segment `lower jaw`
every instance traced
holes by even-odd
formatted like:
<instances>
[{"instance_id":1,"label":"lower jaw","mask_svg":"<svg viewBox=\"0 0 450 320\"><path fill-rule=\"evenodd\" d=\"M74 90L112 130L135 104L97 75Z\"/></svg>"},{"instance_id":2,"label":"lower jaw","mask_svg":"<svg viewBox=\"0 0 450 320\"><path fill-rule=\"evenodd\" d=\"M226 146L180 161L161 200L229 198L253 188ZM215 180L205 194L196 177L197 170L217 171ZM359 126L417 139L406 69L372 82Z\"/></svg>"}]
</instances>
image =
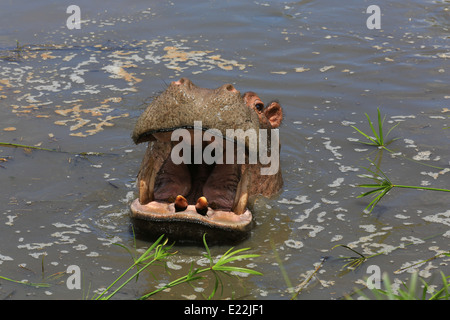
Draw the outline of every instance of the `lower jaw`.
<instances>
[{"instance_id":1,"label":"lower jaw","mask_svg":"<svg viewBox=\"0 0 450 320\"><path fill-rule=\"evenodd\" d=\"M205 215L201 215L197 213L194 205L189 205L184 211L176 212L174 203L152 201L144 205L139 202L139 199L135 199L131 205L131 216L135 227L139 233L157 236L164 234L170 239L182 241L195 242L201 241L205 232L208 243L213 242L223 243L240 241L247 237L252 227L252 213L247 209L241 214L238 215L231 211L214 210L210 207Z\"/></svg>"}]
</instances>

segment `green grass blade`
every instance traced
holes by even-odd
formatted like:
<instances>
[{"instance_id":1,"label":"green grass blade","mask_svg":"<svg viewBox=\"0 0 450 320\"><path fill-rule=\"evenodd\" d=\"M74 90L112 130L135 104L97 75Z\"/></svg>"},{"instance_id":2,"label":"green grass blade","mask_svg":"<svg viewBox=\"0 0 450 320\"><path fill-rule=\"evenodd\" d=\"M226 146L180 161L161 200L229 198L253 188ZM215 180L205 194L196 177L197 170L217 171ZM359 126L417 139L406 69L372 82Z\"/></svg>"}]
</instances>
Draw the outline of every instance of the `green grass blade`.
<instances>
[{"instance_id":1,"label":"green grass blade","mask_svg":"<svg viewBox=\"0 0 450 320\"><path fill-rule=\"evenodd\" d=\"M375 193L379 194L377 193L383 192L381 191L385 189L384 188L380 188L378 189L372 190L362 194L358 196L357 197L357 198L361 198L367 196L371 194Z\"/></svg>"},{"instance_id":2,"label":"green grass blade","mask_svg":"<svg viewBox=\"0 0 450 320\"><path fill-rule=\"evenodd\" d=\"M426 299L426 295L428 291L429 287L428 283L422 279L420 279L424 286L423 287L422 291L421 300L425 300Z\"/></svg>"},{"instance_id":3,"label":"green grass blade","mask_svg":"<svg viewBox=\"0 0 450 320\"><path fill-rule=\"evenodd\" d=\"M249 254L234 256L239 253L250 250L250 248L246 248L240 249L230 252L233 248L229 249L224 255L222 255L218 262L217 261L216 265L220 265L231 262L232 261L246 259L256 257L260 256L259 255L253 254Z\"/></svg>"},{"instance_id":4,"label":"green grass blade","mask_svg":"<svg viewBox=\"0 0 450 320\"><path fill-rule=\"evenodd\" d=\"M369 140L373 142L371 143L369 143L360 141L361 143L371 145L377 146L378 145L377 141L370 136L366 134L356 127L354 126L350 126L353 128L362 135Z\"/></svg>"},{"instance_id":5,"label":"green grass blade","mask_svg":"<svg viewBox=\"0 0 450 320\"><path fill-rule=\"evenodd\" d=\"M0 276L0 280L1 279L12 282L29 286L38 287L50 287L51 285L47 283L34 283L21 281L15 280L2 276Z\"/></svg>"},{"instance_id":6,"label":"green grass blade","mask_svg":"<svg viewBox=\"0 0 450 320\"><path fill-rule=\"evenodd\" d=\"M213 289L211 293L208 297L208 300L212 300L212 299L215 295L220 284L221 286L222 282L220 278L217 274L214 273L215 277L215 283ZM223 291L223 286L222 289Z\"/></svg>"},{"instance_id":7,"label":"green grass blade","mask_svg":"<svg viewBox=\"0 0 450 320\"><path fill-rule=\"evenodd\" d=\"M393 152L385 147L397 139L393 139L387 143L386 141L388 136L394 128L398 126L400 123L395 124L394 126L389 129L386 135L384 133L384 127L386 116L382 117L381 113L379 108L377 108L377 121L378 119L377 130L375 127L369 115L366 112L365 115L369 124L371 131L374 137L372 137L362 131L354 126L350 126L354 129L364 137L372 142L368 142L358 141L361 143L368 145L376 146L381 147L392 153ZM377 131L378 128L378 133Z\"/></svg>"},{"instance_id":8,"label":"green grass blade","mask_svg":"<svg viewBox=\"0 0 450 320\"><path fill-rule=\"evenodd\" d=\"M386 274L388 273L384 273L382 277L383 282L386 290L383 293L387 296L389 300L396 300L397 298L397 297L393 292L390 281L389 276Z\"/></svg>"},{"instance_id":9,"label":"green grass blade","mask_svg":"<svg viewBox=\"0 0 450 320\"><path fill-rule=\"evenodd\" d=\"M234 272L245 273L255 275L261 275L263 274L259 272L252 269L245 268L241 267L229 266L214 266L213 269L214 271L227 272Z\"/></svg>"},{"instance_id":10,"label":"green grass blade","mask_svg":"<svg viewBox=\"0 0 450 320\"><path fill-rule=\"evenodd\" d=\"M440 290L435 293L431 298L430 296L430 300L447 299L447 301L450 297L449 292L449 283L447 282L447 278L449 278L445 276L441 270L441 275L443 286ZM442 297L440 296L444 293L445 293Z\"/></svg>"},{"instance_id":11,"label":"green grass blade","mask_svg":"<svg viewBox=\"0 0 450 320\"><path fill-rule=\"evenodd\" d=\"M206 241L206 233L204 233L203 236L203 243L205 248L207 252L207 253L206 257L208 258L210 262L210 266L214 265L213 264L213 259L209 248Z\"/></svg>"},{"instance_id":12,"label":"green grass blade","mask_svg":"<svg viewBox=\"0 0 450 320\"><path fill-rule=\"evenodd\" d=\"M418 276L418 272L417 274L416 272L412 274L409 287L408 289L408 293L407 295L409 299L415 299L416 291L417 282Z\"/></svg>"},{"instance_id":13,"label":"green grass blade","mask_svg":"<svg viewBox=\"0 0 450 320\"><path fill-rule=\"evenodd\" d=\"M133 264L108 286L100 295L95 298L96 300L103 299L109 299L121 289L124 285L128 283L142 271L146 268L152 263L153 263L153 260L142 268L131 277L128 280L112 293L107 296L108 297L103 298L107 291L109 290L118 282L129 272L142 261L148 259L153 256L155 256L156 252L154 254L150 255L149 254L158 246L162 239L163 239L164 235L161 235L140 257L136 260L135 260Z\"/></svg>"},{"instance_id":14,"label":"green grass blade","mask_svg":"<svg viewBox=\"0 0 450 320\"><path fill-rule=\"evenodd\" d=\"M379 203L384 196L385 195L387 194L388 190L384 190L377 196L373 199L365 209L365 210L369 212L369 213L373 211L374 207Z\"/></svg>"},{"instance_id":15,"label":"green grass blade","mask_svg":"<svg viewBox=\"0 0 450 320\"><path fill-rule=\"evenodd\" d=\"M134 261L135 259L135 258L133 254L129 248L122 244L118 243L114 243L112 244L120 247L126 250L130 255L133 259Z\"/></svg>"},{"instance_id":16,"label":"green grass blade","mask_svg":"<svg viewBox=\"0 0 450 320\"><path fill-rule=\"evenodd\" d=\"M394 128L396 128L400 123L399 121L398 123L394 125L394 126L389 129L385 137L386 140L388 136ZM397 137L396 139L392 139L391 142L399 139Z\"/></svg>"},{"instance_id":17,"label":"green grass blade","mask_svg":"<svg viewBox=\"0 0 450 320\"><path fill-rule=\"evenodd\" d=\"M367 118L371 129L376 139L375 140L377 141L375 141L377 145L380 145L379 140L380 142L380 139L376 131L370 118L368 114L365 114Z\"/></svg>"},{"instance_id":18,"label":"green grass blade","mask_svg":"<svg viewBox=\"0 0 450 320\"><path fill-rule=\"evenodd\" d=\"M379 187L382 185L380 184L362 184L358 185L358 187L369 188L374 188ZM385 187L380 187L383 188Z\"/></svg>"},{"instance_id":19,"label":"green grass blade","mask_svg":"<svg viewBox=\"0 0 450 320\"><path fill-rule=\"evenodd\" d=\"M379 135L378 136L379 140L379 144L382 146L384 146L383 126L386 116L383 117L383 120L381 120L381 114L379 108L377 108L378 124Z\"/></svg>"},{"instance_id":20,"label":"green grass blade","mask_svg":"<svg viewBox=\"0 0 450 320\"><path fill-rule=\"evenodd\" d=\"M395 185L395 187L400 188L414 189L421 190L439 191L444 192L450 192L450 189L445 189L429 187L411 186L399 185Z\"/></svg>"}]
</instances>

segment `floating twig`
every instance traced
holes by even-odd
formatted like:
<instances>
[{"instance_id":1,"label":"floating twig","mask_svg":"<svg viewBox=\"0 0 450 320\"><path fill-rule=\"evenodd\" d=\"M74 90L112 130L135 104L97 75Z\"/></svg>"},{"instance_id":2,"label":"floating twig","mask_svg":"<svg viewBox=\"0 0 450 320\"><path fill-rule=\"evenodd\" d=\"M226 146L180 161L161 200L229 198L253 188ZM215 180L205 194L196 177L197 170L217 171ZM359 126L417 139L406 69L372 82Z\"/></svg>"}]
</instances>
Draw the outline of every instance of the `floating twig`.
<instances>
[{"instance_id":1,"label":"floating twig","mask_svg":"<svg viewBox=\"0 0 450 320\"><path fill-rule=\"evenodd\" d=\"M34 283L22 281L15 280L2 276L0 276L0 280L1 279L12 282L20 284L23 284L28 286L41 287L50 287L50 284L46 283Z\"/></svg>"},{"instance_id":2,"label":"floating twig","mask_svg":"<svg viewBox=\"0 0 450 320\"><path fill-rule=\"evenodd\" d=\"M300 285L300 287L295 293L292 297L291 300L293 300L297 298L297 297L306 286L316 274L323 265L324 263L327 259L327 257L323 257L320 263L315 269L309 276L308 278L303 281Z\"/></svg>"},{"instance_id":3,"label":"floating twig","mask_svg":"<svg viewBox=\"0 0 450 320\"><path fill-rule=\"evenodd\" d=\"M116 155L114 154L110 154L98 152L69 152L56 149L52 149L34 146L25 145L12 143L2 142L0 142L0 146L12 147L16 148L31 149L44 151L62 153L72 154L80 156L95 156L112 155Z\"/></svg>"}]
</instances>

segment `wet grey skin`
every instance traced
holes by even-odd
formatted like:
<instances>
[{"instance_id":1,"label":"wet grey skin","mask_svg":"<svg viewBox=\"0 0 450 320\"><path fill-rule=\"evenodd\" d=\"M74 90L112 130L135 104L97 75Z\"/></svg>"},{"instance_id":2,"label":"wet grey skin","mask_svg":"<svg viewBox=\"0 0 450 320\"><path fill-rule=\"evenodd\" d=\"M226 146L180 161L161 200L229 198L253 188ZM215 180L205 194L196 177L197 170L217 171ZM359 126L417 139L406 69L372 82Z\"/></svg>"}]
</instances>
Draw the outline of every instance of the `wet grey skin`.
<instances>
[{"instance_id":1,"label":"wet grey skin","mask_svg":"<svg viewBox=\"0 0 450 320\"><path fill-rule=\"evenodd\" d=\"M271 175L261 175L261 163L249 164L249 153L259 147L245 140L245 147L240 150L245 152L245 163L238 165L237 157L239 136L227 137L227 129L253 130L259 135L261 129L275 129L280 125L282 118L282 110L277 101L265 106L254 92L248 92L243 95L230 84L226 84L214 89L200 88L187 79L183 78L171 83L165 91L154 99L138 119L132 135L133 141L137 144L147 142L148 144L137 178L139 197L131 203L131 216L136 231L142 235L157 236L164 234L171 239L179 241L201 241L203 234L207 232L208 243L224 243L240 241L247 237L254 224L252 212L248 208L249 200L259 195L269 197L277 193L282 185L281 169ZM180 142L172 140L172 132L177 129L187 129L191 136L191 155L200 150L193 148L194 135L209 129L216 129L220 134L217 139L224 139L223 146L224 163L207 164L202 160L202 164L184 164L174 164L170 151ZM225 155L234 151L234 160L232 164L225 163ZM232 151L225 147L227 139L235 142ZM201 151L209 145L213 140L202 141ZM201 128L196 128L193 123L201 120Z\"/></svg>"}]
</instances>

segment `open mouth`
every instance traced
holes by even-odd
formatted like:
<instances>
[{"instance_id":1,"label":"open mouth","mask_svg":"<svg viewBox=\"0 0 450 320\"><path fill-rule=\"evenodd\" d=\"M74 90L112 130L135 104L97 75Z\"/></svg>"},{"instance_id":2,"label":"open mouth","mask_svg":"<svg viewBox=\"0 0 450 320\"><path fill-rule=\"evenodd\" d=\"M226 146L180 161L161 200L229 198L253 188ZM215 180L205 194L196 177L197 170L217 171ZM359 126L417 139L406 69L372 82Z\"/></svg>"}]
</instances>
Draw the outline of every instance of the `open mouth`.
<instances>
[{"instance_id":1,"label":"open mouth","mask_svg":"<svg viewBox=\"0 0 450 320\"><path fill-rule=\"evenodd\" d=\"M238 164L236 160L238 148L229 149L229 145L223 140L220 145L216 139L224 139L215 137L209 141L203 141L199 144L194 144L196 129L188 129L191 136L190 142L182 141L171 141L173 131L162 131L145 134L145 140L151 140L142 164L138 177L139 198L131 204L132 217L165 227L163 232L174 233L174 224L183 224L183 228L176 232L182 232L194 224L199 233L214 230L231 231L235 233L248 232L252 221L252 214L247 208L248 196L249 176L246 164ZM208 160L205 155L212 157L215 161ZM181 164L179 158L185 159Z\"/></svg>"}]
</instances>

